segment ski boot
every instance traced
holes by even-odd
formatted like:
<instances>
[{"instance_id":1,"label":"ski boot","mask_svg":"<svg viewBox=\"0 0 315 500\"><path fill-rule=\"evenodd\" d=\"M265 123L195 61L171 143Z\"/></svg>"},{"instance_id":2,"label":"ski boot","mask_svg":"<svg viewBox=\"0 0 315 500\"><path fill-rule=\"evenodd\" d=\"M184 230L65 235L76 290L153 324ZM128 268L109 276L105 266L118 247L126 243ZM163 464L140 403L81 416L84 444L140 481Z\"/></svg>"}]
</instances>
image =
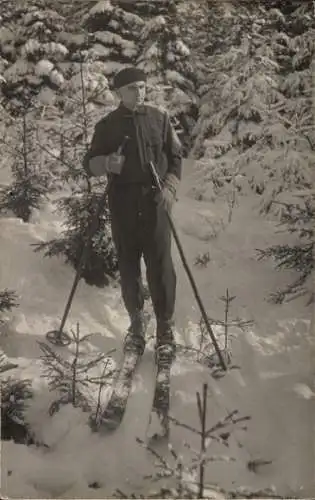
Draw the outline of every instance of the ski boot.
<instances>
[{"instance_id":1,"label":"ski boot","mask_svg":"<svg viewBox=\"0 0 315 500\"><path fill-rule=\"evenodd\" d=\"M157 366L165 367L171 366L174 361L175 361L176 357L176 347L173 343L171 344L167 344L158 346L157 344L155 347L155 362Z\"/></svg>"},{"instance_id":2,"label":"ski boot","mask_svg":"<svg viewBox=\"0 0 315 500\"><path fill-rule=\"evenodd\" d=\"M134 315L131 319L131 323L124 341L124 353L132 352L141 356L144 351L146 342L145 341L145 335L147 326L144 313L141 312Z\"/></svg>"},{"instance_id":3,"label":"ski boot","mask_svg":"<svg viewBox=\"0 0 315 500\"><path fill-rule=\"evenodd\" d=\"M174 332L173 321L161 322L157 321L157 331L156 333L157 343L155 346L155 361L158 366L159 362L159 358L162 364L172 364L176 357L176 347L174 337Z\"/></svg>"},{"instance_id":4,"label":"ski boot","mask_svg":"<svg viewBox=\"0 0 315 500\"><path fill-rule=\"evenodd\" d=\"M170 403L170 385L171 367L175 357L175 344L164 344L155 348L155 359L157 367L155 390L152 409L150 417L148 435L150 442L154 442L162 440L168 440L170 432L169 425L169 418L168 418Z\"/></svg>"}]
</instances>

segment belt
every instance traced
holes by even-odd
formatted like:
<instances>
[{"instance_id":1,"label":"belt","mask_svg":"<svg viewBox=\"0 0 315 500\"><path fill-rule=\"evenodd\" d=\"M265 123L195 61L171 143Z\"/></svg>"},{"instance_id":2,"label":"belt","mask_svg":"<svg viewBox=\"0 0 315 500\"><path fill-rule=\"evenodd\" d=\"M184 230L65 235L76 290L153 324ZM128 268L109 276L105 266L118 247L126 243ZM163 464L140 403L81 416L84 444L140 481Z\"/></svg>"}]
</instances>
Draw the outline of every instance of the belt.
<instances>
[{"instance_id":1,"label":"belt","mask_svg":"<svg viewBox=\"0 0 315 500\"><path fill-rule=\"evenodd\" d=\"M116 188L121 189L126 189L134 187L135 188L140 188L142 193L146 194L151 191L156 191L157 189L156 185L146 183L138 182L112 182L112 186L115 190Z\"/></svg>"}]
</instances>

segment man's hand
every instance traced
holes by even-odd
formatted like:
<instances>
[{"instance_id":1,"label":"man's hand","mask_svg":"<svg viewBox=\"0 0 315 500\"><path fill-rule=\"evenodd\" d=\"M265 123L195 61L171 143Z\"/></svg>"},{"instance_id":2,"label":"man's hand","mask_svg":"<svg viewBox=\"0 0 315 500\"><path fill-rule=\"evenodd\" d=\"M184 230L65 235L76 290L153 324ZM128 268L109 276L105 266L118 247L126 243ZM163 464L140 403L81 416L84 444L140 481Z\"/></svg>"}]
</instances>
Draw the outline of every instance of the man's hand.
<instances>
[{"instance_id":1,"label":"man's hand","mask_svg":"<svg viewBox=\"0 0 315 500\"><path fill-rule=\"evenodd\" d=\"M168 188L164 187L161 192L158 193L156 199L158 203L158 206L162 206L168 213L171 213L175 199L176 199L174 195Z\"/></svg>"},{"instance_id":2,"label":"man's hand","mask_svg":"<svg viewBox=\"0 0 315 500\"><path fill-rule=\"evenodd\" d=\"M89 161L89 168L93 176L97 176L96 177L105 175L109 173L114 174L120 174L123 164L125 157L116 153L106 156L102 156L104 155L92 157Z\"/></svg>"},{"instance_id":3,"label":"man's hand","mask_svg":"<svg viewBox=\"0 0 315 500\"><path fill-rule=\"evenodd\" d=\"M179 183L179 179L175 175L171 174L167 174L164 183L162 190L157 195L156 199L158 203L158 206L162 206L168 213L171 213L174 204L177 199L176 196L177 188Z\"/></svg>"}]
</instances>

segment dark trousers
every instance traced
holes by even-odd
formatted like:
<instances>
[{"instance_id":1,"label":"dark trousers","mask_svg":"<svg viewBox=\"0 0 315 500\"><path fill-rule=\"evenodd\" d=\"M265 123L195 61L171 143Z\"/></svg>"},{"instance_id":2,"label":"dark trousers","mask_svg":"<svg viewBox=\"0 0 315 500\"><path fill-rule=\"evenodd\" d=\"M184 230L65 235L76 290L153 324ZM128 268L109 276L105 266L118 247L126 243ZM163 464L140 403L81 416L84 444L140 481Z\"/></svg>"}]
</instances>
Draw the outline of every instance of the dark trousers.
<instances>
[{"instance_id":1,"label":"dark trousers","mask_svg":"<svg viewBox=\"0 0 315 500\"><path fill-rule=\"evenodd\" d=\"M109 205L111 216L111 227L114 244L117 252L121 282L122 295L125 306L131 318L144 308L144 296L141 275L141 257L143 256L146 268L146 272L149 289L157 322L157 341L159 345L173 340L167 337L174 318L176 287L176 276L171 255L171 233L167 213L162 207L158 207L155 198L156 192L153 188L137 184L125 184L123 185L112 185L109 194Z\"/></svg>"}]
</instances>

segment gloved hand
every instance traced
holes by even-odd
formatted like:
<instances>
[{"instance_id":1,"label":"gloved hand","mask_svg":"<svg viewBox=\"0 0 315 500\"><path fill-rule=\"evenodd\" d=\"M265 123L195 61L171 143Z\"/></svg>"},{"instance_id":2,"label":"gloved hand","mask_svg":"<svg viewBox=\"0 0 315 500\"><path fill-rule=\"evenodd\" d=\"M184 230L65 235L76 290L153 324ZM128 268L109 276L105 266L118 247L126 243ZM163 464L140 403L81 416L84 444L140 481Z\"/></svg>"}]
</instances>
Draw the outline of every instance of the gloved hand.
<instances>
[{"instance_id":1,"label":"gloved hand","mask_svg":"<svg viewBox=\"0 0 315 500\"><path fill-rule=\"evenodd\" d=\"M158 206L162 206L168 213L171 213L174 204L177 199L176 196L177 188L179 183L179 179L173 174L167 174L165 180L163 184L162 191L158 193L156 198L158 203Z\"/></svg>"},{"instance_id":2,"label":"gloved hand","mask_svg":"<svg viewBox=\"0 0 315 500\"><path fill-rule=\"evenodd\" d=\"M106 156L95 156L89 160L89 169L94 176L101 176L109 173L118 174L121 172L122 167L125 157L116 153Z\"/></svg>"}]
</instances>

